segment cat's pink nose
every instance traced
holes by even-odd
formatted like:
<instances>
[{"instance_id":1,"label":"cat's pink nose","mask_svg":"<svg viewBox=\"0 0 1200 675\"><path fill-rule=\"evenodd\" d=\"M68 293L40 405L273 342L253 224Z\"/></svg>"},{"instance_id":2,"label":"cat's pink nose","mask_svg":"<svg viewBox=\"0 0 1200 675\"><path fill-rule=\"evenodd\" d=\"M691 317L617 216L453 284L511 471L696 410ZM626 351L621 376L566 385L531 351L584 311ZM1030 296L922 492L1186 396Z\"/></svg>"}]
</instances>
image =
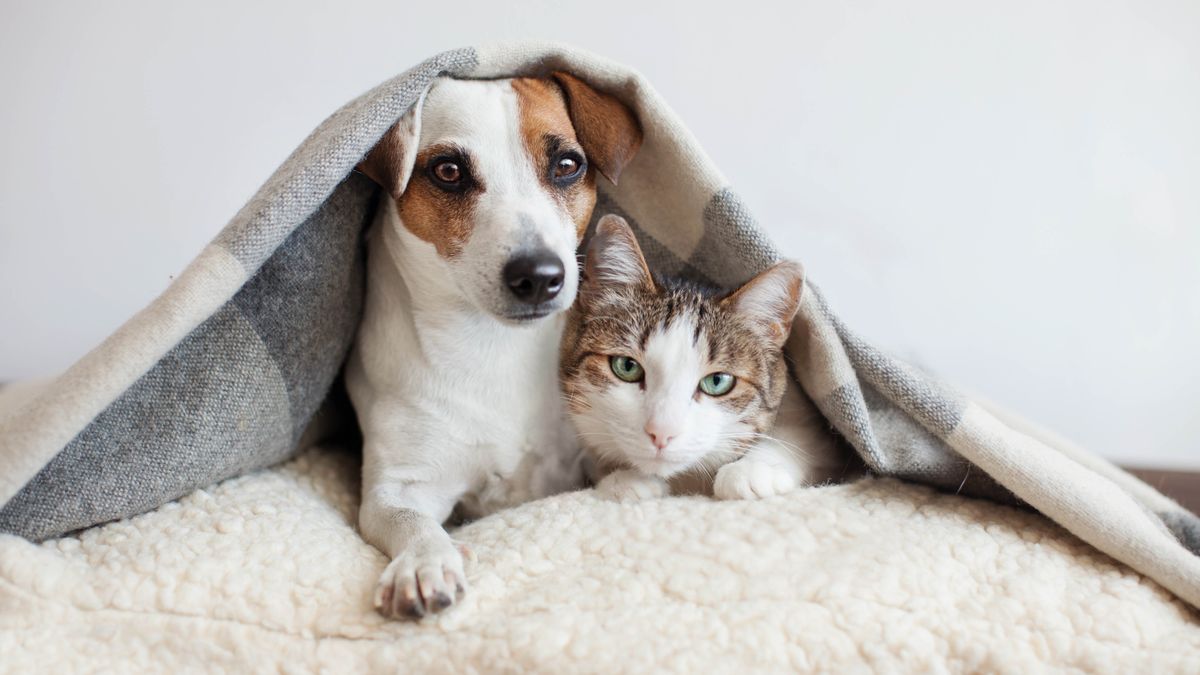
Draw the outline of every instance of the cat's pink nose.
<instances>
[{"instance_id":1,"label":"cat's pink nose","mask_svg":"<svg viewBox=\"0 0 1200 675\"><path fill-rule=\"evenodd\" d=\"M656 448L661 451L666 448L668 444L672 441L675 436L664 432L664 430L658 428L648 423L643 430L649 437Z\"/></svg>"}]
</instances>

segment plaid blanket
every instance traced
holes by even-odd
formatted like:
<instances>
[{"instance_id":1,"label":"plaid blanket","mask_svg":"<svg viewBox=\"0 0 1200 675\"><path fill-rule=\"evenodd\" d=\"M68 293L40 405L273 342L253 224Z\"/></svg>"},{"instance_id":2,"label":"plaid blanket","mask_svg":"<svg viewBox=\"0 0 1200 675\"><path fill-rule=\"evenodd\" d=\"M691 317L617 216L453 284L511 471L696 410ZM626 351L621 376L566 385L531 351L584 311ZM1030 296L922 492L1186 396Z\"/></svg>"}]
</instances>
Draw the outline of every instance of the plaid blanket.
<instances>
[{"instance_id":1,"label":"plaid blanket","mask_svg":"<svg viewBox=\"0 0 1200 675\"><path fill-rule=\"evenodd\" d=\"M690 274L724 286L737 285L777 259L779 254L680 120L641 76L627 68L573 49L554 45L522 44L462 49L439 54L348 103L319 126L161 296L43 390L0 410L0 530L39 540L151 509L203 486L281 461L310 443L318 410L330 394L353 339L361 308L364 279L363 232L380 197L376 185L352 169L436 77L490 78L568 70L621 98L636 110L644 127L645 144L616 187L603 183L595 214L619 213L633 225L651 264L668 273ZM788 349L802 387L872 471L960 493L1029 505L1098 549L1150 577L1192 605L1200 608L1200 518L1108 463L957 392L866 343L836 317L817 287L809 283Z\"/></svg>"}]
</instances>

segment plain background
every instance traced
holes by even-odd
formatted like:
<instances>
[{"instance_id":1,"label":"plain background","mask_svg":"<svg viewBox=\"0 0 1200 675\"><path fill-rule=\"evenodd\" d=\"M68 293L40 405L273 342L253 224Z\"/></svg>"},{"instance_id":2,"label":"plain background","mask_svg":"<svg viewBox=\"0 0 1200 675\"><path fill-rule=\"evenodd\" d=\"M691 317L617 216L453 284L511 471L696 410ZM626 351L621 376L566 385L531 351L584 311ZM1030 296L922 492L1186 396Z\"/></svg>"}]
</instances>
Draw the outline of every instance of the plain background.
<instances>
[{"instance_id":1,"label":"plain background","mask_svg":"<svg viewBox=\"0 0 1200 675\"><path fill-rule=\"evenodd\" d=\"M315 125L348 99L440 50L487 41L534 38L570 42L639 68L675 108L787 255L801 259L846 320L876 343L1116 460L1132 464L1200 468L1200 11L1198 2L963 2L959 1L731 3L573 2L233 2L5 2L0 25L0 380L46 375L69 365L160 292Z\"/></svg>"}]
</instances>

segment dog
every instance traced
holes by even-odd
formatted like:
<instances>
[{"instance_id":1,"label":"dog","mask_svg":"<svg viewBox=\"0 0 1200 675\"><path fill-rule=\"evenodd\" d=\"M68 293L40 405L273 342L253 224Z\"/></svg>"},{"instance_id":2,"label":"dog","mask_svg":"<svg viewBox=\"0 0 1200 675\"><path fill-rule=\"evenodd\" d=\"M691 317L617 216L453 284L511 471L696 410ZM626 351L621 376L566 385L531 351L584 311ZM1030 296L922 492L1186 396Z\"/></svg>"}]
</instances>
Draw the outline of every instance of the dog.
<instances>
[{"instance_id":1,"label":"dog","mask_svg":"<svg viewBox=\"0 0 1200 675\"><path fill-rule=\"evenodd\" d=\"M508 506L581 486L580 450L565 415L557 378L558 348L566 310L574 300L579 280L576 251L595 207L597 172L614 183L642 144L642 130L634 113L617 99L564 72L547 77L482 80L438 79L410 111L391 128L356 167L383 188L380 203L368 236L365 310L346 369L346 385L363 434L363 478L359 525L364 538L391 558L374 591L374 605L384 616L418 618L451 608L467 590L462 560L471 553L453 541L442 525L452 516L479 517Z\"/></svg>"}]
</instances>

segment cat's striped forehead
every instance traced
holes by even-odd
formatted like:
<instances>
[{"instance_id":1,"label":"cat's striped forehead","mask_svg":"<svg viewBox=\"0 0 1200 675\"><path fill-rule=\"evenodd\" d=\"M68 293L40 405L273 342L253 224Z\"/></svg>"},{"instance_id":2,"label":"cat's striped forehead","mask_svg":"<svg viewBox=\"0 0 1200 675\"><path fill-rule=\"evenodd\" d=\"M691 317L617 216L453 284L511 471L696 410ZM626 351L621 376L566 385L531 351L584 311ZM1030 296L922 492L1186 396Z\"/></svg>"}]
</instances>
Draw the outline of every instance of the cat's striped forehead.
<instances>
[{"instance_id":1,"label":"cat's striped forehead","mask_svg":"<svg viewBox=\"0 0 1200 675\"><path fill-rule=\"evenodd\" d=\"M655 289L623 288L604 294L583 319L584 325L578 337L591 352L633 355L644 354L654 338L689 336L692 347L700 353L704 361L738 371L745 377L754 377L774 359L774 350L757 335L746 320L720 304L723 292L692 284L659 280Z\"/></svg>"}]
</instances>

